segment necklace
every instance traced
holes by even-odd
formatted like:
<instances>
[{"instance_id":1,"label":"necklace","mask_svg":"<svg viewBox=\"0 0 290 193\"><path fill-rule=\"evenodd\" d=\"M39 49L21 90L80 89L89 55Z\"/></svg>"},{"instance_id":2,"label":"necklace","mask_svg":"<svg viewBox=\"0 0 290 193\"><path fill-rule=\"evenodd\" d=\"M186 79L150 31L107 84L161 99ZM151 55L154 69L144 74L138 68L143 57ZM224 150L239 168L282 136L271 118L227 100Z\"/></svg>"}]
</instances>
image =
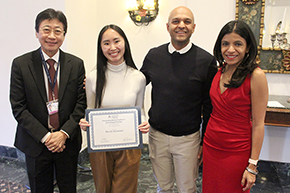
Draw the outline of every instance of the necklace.
<instances>
[{"instance_id":1,"label":"necklace","mask_svg":"<svg viewBox=\"0 0 290 193\"><path fill-rule=\"evenodd\" d=\"M222 73L222 77L220 78L224 78L223 77L227 80L224 82L229 82L231 80L232 76L236 69L236 67L228 69L230 68L227 66L226 67L226 68L224 72ZM229 74L228 76L226 75Z\"/></svg>"},{"instance_id":2,"label":"necklace","mask_svg":"<svg viewBox=\"0 0 290 193\"><path fill-rule=\"evenodd\" d=\"M226 74L224 73L221 74L221 79L225 80L224 79L226 80L223 82L229 82L231 79L233 73L228 76L224 75Z\"/></svg>"}]
</instances>

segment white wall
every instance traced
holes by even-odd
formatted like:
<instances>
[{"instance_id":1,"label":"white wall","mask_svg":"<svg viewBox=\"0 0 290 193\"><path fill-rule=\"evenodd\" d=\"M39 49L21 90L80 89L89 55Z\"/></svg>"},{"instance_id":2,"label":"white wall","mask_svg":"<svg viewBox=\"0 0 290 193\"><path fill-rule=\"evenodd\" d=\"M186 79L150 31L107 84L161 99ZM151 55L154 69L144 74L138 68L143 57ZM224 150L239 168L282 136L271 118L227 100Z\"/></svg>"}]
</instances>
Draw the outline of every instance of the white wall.
<instances>
[{"instance_id":1,"label":"white wall","mask_svg":"<svg viewBox=\"0 0 290 193\"><path fill-rule=\"evenodd\" d=\"M290 127L284 127L266 126L265 129L265 134L264 141L261 152L260 157L261 160L268 160L280 162L285 162L290 163L289 146L290 148Z\"/></svg>"},{"instance_id":2,"label":"white wall","mask_svg":"<svg viewBox=\"0 0 290 193\"><path fill-rule=\"evenodd\" d=\"M155 20L147 26L137 27L130 19L126 10L127 0L84 0L80 1L76 0L53 0L49 1L41 0L37 1L29 0L0 0L0 24L2 27L0 33L0 55L1 61L0 65L4 67L1 71L1 75L0 79L2 79L1 89L4 93L0 96L1 106L0 117L1 123L5 123L0 128L0 145L13 146L14 136L16 124L12 115L9 100L9 83L11 62L14 57L34 49L40 45L35 37L34 26L35 18L38 12L48 7L52 7L56 9L64 11L68 20L68 31L65 43L61 48L84 59L87 73L96 65L96 43L98 34L100 30L104 25L112 23L119 25L125 32L129 40L136 65L140 68L144 57L150 48L168 42L170 38L166 29L166 24L169 12L177 6L182 5L188 6L194 12L196 25L196 30L192 37L192 41L197 45L202 47L212 53L213 46L219 31L226 22L235 18L235 1L231 0L221 0L217 1L213 0L159 0L159 14ZM270 94L283 95L290 95L290 75L280 74L267 74ZM145 97L145 105L147 109L150 105L150 92L147 91ZM271 136L267 136L268 132L266 134L266 141L272 141ZM265 154L264 159L270 158ZM262 153L263 154L266 144L263 148ZM144 140L146 143L147 135ZM286 159L290 161L290 157Z\"/></svg>"}]
</instances>

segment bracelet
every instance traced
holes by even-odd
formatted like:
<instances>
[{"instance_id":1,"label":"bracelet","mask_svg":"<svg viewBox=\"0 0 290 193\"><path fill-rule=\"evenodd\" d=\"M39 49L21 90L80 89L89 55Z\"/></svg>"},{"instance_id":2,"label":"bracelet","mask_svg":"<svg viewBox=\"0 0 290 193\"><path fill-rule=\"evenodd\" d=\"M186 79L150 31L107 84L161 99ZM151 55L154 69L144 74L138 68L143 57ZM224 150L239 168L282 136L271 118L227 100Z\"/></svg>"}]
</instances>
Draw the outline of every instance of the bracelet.
<instances>
[{"instance_id":1,"label":"bracelet","mask_svg":"<svg viewBox=\"0 0 290 193\"><path fill-rule=\"evenodd\" d=\"M258 160L254 160L250 158L249 157L248 163L252 164L256 166L257 166Z\"/></svg>"},{"instance_id":2,"label":"bracelet","mask_svg":"<svg viewBox=\"0 0 290 193\"><path fill-rule=\"evenodd\" d=\"M256 172L251 169L247 167L246 166L246 170L250 173L254 175L257 175L258 173L258 171L256 171Z\"/></svg>"}]
</instances>

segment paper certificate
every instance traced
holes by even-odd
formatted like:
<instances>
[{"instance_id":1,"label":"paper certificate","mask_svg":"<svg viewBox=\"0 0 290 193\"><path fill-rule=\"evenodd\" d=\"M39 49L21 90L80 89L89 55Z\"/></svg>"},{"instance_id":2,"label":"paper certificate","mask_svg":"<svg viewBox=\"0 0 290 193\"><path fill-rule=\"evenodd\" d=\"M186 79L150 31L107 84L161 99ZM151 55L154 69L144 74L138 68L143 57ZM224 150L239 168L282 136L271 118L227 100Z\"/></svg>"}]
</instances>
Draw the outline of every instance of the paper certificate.
<instances>
[{"instance_id":1,"label":"paper certificate","mask_svg":"<svg viewBox=\"0 0 290 193\"><path fill-rule=\"evenodd\" d=\"M138 126L141 122L140 107L126 107L122 108L86 109L86 119L91 125L87 131L88 145L88 152L109 151L123 150L126 149L141 148L143 147L142 138L142 133L139 131Z\"/></svg>"}]
</instances>

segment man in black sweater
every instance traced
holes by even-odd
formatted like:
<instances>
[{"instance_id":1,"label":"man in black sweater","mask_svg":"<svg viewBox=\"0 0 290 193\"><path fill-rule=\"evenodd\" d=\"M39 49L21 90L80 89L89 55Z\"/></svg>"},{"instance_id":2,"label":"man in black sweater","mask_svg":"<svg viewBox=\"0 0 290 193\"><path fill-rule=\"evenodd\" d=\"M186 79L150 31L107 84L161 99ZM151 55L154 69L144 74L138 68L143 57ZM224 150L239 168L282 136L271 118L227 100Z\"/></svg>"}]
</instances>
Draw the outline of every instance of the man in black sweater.
<instances>
[{"instance_id":1,"label":"man in black sweater","mask_svg":"<svg viewBox=\"0 0 290 193\"><path fill-rule=\"evenodd\" d=\"M175 178L179 192L182 193L196 192L196 186L195 182L198 174L198 166L202 161L201 157L202 149L202 140L212 108L209 93L212 80L217 70L216 60L212 55L190 42L190 38L195 29L194 18L192 11L186 7L181 6L172 10L168 18L167 29L171 37L171 42L151 49L145 57L141 70L146 77L147 84L152 83L152 104L149 113L149 121L151 126L149 134L149 151L155 177L158 183L157 192L173 192ZM202 136L200 140L200 126L202 122Z\"/></svg>"}]
</instances>

